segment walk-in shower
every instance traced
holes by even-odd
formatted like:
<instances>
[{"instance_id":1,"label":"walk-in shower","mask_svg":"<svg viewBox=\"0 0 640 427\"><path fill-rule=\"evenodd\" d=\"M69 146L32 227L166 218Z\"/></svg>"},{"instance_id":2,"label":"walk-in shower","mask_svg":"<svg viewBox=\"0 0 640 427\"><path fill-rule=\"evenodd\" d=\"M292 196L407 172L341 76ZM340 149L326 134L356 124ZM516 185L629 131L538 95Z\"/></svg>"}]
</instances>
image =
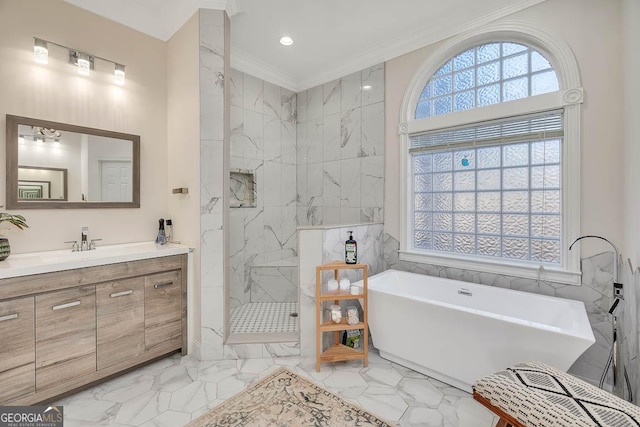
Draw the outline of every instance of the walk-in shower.
<instances>
[{"instance_id":1,"label":"walk-in shower","mask_svg":"<svg viewBox=\"0 0 640 427\"><path fill-rule=\"evenodd\" d=\"M251 265L245 270L249 273L245 278L244 285L232 282L232 286L243 286L243 293L236 291L230 312L230 334L274 334L288 336L297 339L298 321L298 276L297 257L260 264Z\"/></svg>"}]
</instances>

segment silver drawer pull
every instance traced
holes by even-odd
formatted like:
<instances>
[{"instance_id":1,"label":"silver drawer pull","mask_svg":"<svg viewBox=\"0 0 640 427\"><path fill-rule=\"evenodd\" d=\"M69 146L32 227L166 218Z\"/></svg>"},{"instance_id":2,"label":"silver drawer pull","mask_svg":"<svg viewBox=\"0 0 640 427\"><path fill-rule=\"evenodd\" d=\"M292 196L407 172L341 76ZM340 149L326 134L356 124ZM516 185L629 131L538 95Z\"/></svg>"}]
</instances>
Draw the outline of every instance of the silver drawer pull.
<instances>
[{"instance_id":1,"label":"silver drawer pull","mask_svg":"<svg viewBox=\"0 0 640 427\"><path fill-rule=\"evenodd\" d=\"M0 322L14 319L18 318L18 314L16 313L8 315L7 315L0 317Z\"/></svg>"},{"instance_id":2,"label":"silver drawer pull","mask_svg":"<svg viewBox=\"0 0 640 427\"><path fill-rule=\"evenodd\" d=\"M154 284L154 288L157 289L172 285L175 283L172 281L165 281L167 282L163 282Z\"/></svg>"},{"instance_id":3,"label":"silver drawer pull","mask_svg":"<svg viewBox=\"0 0 640 427\"><path fill-rule=\"evenodd\" d=\"M128 291L124 291L110 294L111 299L112 298L115 298L123 296L130 295L133 293L133 290L126 290Z\"/></svg>"},{"instance_id":4,"label":"silver drawer pull","mask_svg":"<svg viewBox=\"0 0 640 427\"><path fill-rule=\"evenodd\" d=\"M54 305L52 309L55 311L56 310L64 309L80 305L81 303L81 301L76 301L72 302L55 306Z\"/></svg>"}]
</instances>

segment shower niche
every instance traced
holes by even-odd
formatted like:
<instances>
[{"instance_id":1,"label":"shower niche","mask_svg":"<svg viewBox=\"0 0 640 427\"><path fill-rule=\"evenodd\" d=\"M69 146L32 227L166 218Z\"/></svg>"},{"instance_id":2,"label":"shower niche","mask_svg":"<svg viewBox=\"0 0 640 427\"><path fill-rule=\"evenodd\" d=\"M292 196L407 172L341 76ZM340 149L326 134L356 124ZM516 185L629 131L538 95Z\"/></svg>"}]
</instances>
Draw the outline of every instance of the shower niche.
<instances>
[{"instance_id":1,"label":"shower niche","mask_svg":"<svg viewBox=\"0 0 640 427\"><path fill-rule=\"evenodd\" d=\"M252 208L256 207L256 201L257 197L256 192L256 186L254 172L247 169L232 169L230 172L230 188L231 192L230 203L230 208Z\"/></svg>"}]
</instances>

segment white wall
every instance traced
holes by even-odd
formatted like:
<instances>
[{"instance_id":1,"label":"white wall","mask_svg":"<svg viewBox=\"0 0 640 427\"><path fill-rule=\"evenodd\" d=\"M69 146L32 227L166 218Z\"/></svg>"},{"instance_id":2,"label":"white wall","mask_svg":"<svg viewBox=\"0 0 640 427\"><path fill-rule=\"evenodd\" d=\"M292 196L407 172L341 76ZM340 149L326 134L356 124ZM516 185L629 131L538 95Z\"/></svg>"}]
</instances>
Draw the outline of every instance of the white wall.
<instances>
[{"instance_id":1,"label":"white wall","mask_svg":"<svg viewBox=\"0 0 640 427\"><path fill-rule=\"evenodd\" d=\"M623 194L622 185L621 76L620 19L619 2L607 0L550 0L504 19L524 21L545 28L567 42L575 54L580 70L584 91L581 172L581 226L582 234L596 234L604 236L620 245L622 240L622 210ZM431 45L386 62L386 78L385 215L385 231L397 239L400 235L399 177L400 147L397 131L401 101L411 77L439 45ZM603 246L594 244L588 247L583 245L583 256L603 251Z\"/></svg>"},{"instance_id":2,"label":"white wall","mask_svg":"<svg viewBox=\"0 0 640 427\"><path fill-rule=\"evenodd\" d=\"M640 2L636 0L622 0L622 17L623 77L622 81L623 89L623 110L622 115L623 127L624 173L624 202L620 207L624 213L624 233L623 254L630 259L636 268L640 263L640 196L638 192L640 185L640 105L637 99L640 93Z\"/></svg>"},{"instance_id":3,"label":"white wall","mask_svg":"<svg viewBox=\"0 0 640 427\"><path fill-rule=\"evenodd\" d=\"M0 3L0 123L0 176L5 176L5 114L11 114L133 134L141 135L141 207L137 209L64 209L11 211L25 216L31 228L22 231L12 228L9 234L13 253L66 248L64 241L80 237L81 226L89 226L91 238L103 238L102 245L154 239L158 219L167 214L167 155L166 48L163 42L85 11L60 0L2 1ZM68 64L68 52L60 48L51 47L48 65L36 64L33 59L33 40L34 36L126 64L126 84L122 87L113 84L113 64L96 61L96 68L89 77L79 76L73 66ZM0 206L5 203L5 185L0 183Z\"/></svg>"}]
</instances>

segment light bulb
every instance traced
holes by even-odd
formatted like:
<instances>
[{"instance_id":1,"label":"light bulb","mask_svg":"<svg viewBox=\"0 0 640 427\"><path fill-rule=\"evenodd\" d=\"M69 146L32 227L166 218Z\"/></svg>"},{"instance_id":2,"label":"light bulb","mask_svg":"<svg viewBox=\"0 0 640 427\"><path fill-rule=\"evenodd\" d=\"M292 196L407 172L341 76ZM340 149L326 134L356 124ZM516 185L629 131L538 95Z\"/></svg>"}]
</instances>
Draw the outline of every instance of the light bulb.
<instances>
[{"instance_id":1,"label":"light bulb","mask_svg":"<svg viewBox=\"0 0 640 427\"><path fill-rule=\"evenodd\" d=\"M90 62L89 55L82 53L78 52L77 57L77 65L79 74L86 76L90 75Z\"/></svg>"},{"instance_id":2,"label":"light bulb","mask_svg":"<svg viewBox=\"0 0 640 427\"><path fill-rule=\"evenodd\" d=\"M280 43L285 46L289 46L293 44L293 40L291 37L287 36L282 36L280 39Z\"/></svg>"},{"instance_id":3,"label":"light bulb","mask_svg":"<svg viewBox=\"0 0 640 427\"><path fill-rule=\"evenodd\" d=\"M46 41L36 38L34 40L34 59L37 63L44 64L48 64L48 45Z\"/></svg>"},{"instance_id":4,"label":"light bulb","mask_svg":"<svg viewBox=\"0 0 640 427\"><path fill-rule=\"evenodd\" d=\"M125 83L125 66L120 64L115 64L114 77L115 83L116 83L120 85L124 85Z\"/></svg>"}]
</instances>

